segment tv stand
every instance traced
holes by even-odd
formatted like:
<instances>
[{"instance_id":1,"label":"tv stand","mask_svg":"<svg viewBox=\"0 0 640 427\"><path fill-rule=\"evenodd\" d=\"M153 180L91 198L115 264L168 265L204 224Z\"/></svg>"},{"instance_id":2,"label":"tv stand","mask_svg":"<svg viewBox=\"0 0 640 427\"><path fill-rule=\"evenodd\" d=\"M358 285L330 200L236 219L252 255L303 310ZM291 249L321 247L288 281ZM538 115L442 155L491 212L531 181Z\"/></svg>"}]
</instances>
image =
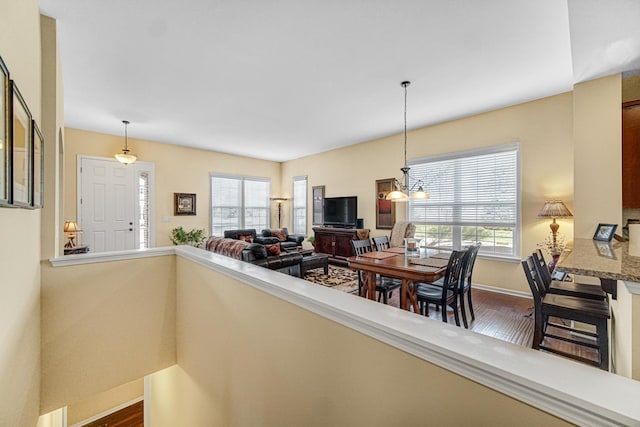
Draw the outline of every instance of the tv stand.
<instances>
[{"instance_id":1,"label":"tv stand","mask_svg":"<svg viewBox=\"0 0 640 427\"><path fill-rule=\"evenodd\" d=\"M369 237L369 229L320 227L313 227L314 235L314 247L316 253L323 253L328 255L330 263L344 266L348 265L347 258L353 255L352 249L350 241L355 240L365 239Z\"/></svg>"}]
</instances>

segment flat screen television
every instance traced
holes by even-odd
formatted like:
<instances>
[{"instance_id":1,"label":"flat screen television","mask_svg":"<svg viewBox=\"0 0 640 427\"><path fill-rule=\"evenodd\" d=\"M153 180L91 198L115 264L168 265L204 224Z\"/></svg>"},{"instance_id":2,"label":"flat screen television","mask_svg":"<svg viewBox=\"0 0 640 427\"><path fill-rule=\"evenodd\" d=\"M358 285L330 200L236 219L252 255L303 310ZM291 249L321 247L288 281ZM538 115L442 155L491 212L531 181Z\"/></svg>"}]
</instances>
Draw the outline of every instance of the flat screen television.
<instances>
[{"instance_id":1,"label":"flat screen television","mask_svg":"<svg viewBox=\"0 0 640 427\"><path fill-rule=\"evenodd\" d=\"M357 196L350 196L348 197L337 197L325 198L323 202L323 225L328 226L348 228L352 228L356 226L357 214Z\"/></svg>"}]
</instances>

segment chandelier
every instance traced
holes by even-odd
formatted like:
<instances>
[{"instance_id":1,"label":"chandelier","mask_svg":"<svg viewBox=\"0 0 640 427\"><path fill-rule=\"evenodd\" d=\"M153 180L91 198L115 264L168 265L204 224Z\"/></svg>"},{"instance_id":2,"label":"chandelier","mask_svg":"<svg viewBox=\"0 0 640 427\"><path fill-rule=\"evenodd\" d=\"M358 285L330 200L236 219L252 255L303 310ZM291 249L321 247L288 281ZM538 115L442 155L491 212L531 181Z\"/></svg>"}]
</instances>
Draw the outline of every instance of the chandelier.
<instances>
[{"instance_id":1,"label":"chandelier","mask_svg":"<svg viewBox=\"0 0 640 427\"><path fill-rule=\"evenodd\" d=\"M407 87L412 83L409 81L404 81L400 84L404 89L404 166L400 169L403 175L402 180L394 179L394 190L390 192L386 195L386 199L396 202L406 202L410 199L424 200L429 199L429 195L424 190L422 185L423 183L422 179L417 180L415 184L409 188L409 173L410 169L407 165ZM418 190L414 192L413 191L417 185Z\"/></svg>"},{"instance_id":2,"label":"chandelier","mask_svg":"<svg viewBox=\"0 0 640 427\"><path fill-rule=\"evenodd\" d=\"M127 127L130 122L126 120L122 120L125 126L125 144L122 153L115 154L115 158L120 162L125 165L133 163L137 160L136 156L132 154L128 154L131 152L128 148Z\"/></svg>"}]
</instances>

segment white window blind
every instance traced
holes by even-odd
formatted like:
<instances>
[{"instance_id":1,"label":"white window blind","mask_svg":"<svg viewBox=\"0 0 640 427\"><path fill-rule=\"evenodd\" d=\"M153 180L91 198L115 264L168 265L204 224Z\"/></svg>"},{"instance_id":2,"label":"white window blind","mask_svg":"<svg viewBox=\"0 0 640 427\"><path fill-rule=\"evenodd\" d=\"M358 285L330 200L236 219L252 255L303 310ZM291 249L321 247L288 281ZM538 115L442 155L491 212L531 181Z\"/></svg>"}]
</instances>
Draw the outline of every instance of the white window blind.
<instances>
[{"instance_id":1,"label":"white window blind","mask_svg":"<svg viewBox=\"0 0 640 427\"><path fill-rule=\"evenodd\" d=\"M425 182L424 189L431 197L427 200L411 200L409 204L409 219L417 225L416 236L425 239L427 245L441 248L456 249L478 242L482 242L481 251L485 254L508 257L517 257L519 243L519 147L516 143L505 146L495 147L483 150L425 159L411 163L410 187L420 178Z\"/></svg>"},{"instance_id":2,"label":"white window blind","mask_svg":"<svg viewBox=\"0 0 640 427\"><path fill-rule=\"evenodd\" d=\"M302 235L306 235L307 209L307 177L305 176L293 178L293 234Z\"/></svg>"},{"instance_id":3,"label":"white window blind","mask_svg":"<svg viewBox=\"0 0 640 427\"><path fill-rule=\"evenodd\" d=\"M234 229L254 228L259 234L262 229L269 228L270 208L269 196L270 192L270 179L262 178L211 174L211 235L222 236L225 230Z\"/></svg>"}]
</instances>

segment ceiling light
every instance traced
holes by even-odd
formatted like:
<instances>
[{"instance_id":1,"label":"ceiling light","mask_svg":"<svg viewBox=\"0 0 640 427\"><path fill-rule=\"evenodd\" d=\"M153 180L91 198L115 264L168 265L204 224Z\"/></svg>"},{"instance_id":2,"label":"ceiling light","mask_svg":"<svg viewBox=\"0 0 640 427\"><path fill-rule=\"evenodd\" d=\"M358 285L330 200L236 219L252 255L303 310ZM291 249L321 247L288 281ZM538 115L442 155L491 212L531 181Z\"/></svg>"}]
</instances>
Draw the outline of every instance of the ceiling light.
<instances>
[{"instance_id":1,"label":"ceiling light","mask_svg":"<svg viewBox=\"0 0 640 427\"><path fill-rule=\"evenodd\" d=\"M425 200L429 199L429 195L424 190L422 185L423 181L419 180L410 188L408 187L409 183L409 173L410 169L407 165L407 87L411 84L410 81L404 81L400 84L404 89L404 166L400 169L403 175L402 181L394 178L394 190L390 192L386 195L386 199L396 202L406 202L410 199ZM414 192L411 191L418 185L418 190Z\"/></svg>"},{"instance_id":2,"label":"ceiling light","mask_svg":"<svg viewBox=\"0 0 640 427\"><path fill-rule=\"evenodd\" d=\"M126 120L122 120L125 126L125 144L122 153L115 154L115 158L120 162L125 165L134 163L137 159L136 155L131 154L128 148L128 144L127 127L130 122Z\"/></svg>"}]
</instances>

